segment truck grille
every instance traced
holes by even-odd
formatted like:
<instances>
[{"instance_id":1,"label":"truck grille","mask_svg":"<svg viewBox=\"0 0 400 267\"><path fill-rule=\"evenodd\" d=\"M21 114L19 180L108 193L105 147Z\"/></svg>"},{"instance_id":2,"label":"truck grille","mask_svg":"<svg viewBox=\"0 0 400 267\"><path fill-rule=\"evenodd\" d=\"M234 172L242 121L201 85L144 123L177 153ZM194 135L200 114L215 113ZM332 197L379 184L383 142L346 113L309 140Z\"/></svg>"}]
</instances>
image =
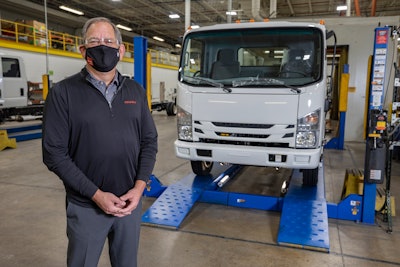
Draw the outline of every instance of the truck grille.
<instances>
[{"instance_id":1,"label":"truck grille","mask_svg":"<svg viewBox=\"0 0 400 267\"><path fill-rule=\"evenodd\" d=\"M280 147L284 148L289 147L294 147L295 125L293 124L266 124L244 123L214 122L204 121L194 121L194 136L200 143L215 144L237 145L246 146L269 147Z\"/></svg>"},{"instance_id":2,"label":"truck grille","mask_svg":"<svg viewBox=\"0 0 400 267\"><path fill-rule=\"evenodd\" d=\"M273 124L258 124L232 123L226 123L216 122L212 122L212 124L218 127L224 127L241 128L250 128L267 129L273 127Z\"/></svg>"},{"instance_id":3,"label":"truck grille","mask_svg":"<svg viewBox=\"0 0 400 267\"><path fill-rule=\"evenodd\" d=\"M204 143L213 144L224 144L235 145L248 146L267 147L280 147L285 148L289 147L289 143L272 143L258 142L238 141L223 140L213 139L205 139L202 138L201 137L200 142Z\"/></svg>"}]
</instances>

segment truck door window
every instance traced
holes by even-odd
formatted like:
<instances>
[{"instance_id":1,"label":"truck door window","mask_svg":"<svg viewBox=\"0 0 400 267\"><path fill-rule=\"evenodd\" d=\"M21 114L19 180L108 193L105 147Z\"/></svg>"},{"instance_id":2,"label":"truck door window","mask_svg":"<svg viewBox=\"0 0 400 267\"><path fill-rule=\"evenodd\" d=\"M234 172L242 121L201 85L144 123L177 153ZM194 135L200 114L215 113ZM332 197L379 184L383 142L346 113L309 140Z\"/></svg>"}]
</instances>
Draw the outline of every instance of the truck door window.
<instances>
[{"instance_id":1,"label":"truck door window","mask_svg":"<svg viewBox=\"0 0 400 267\"><path fill-rule=\"evenodd\" d=\"M14 78L20 77L20 68L19 64L18 59L10 58L2 58L2 63L3 77L16 77Z\"/></svg>"},{"instance_id":2,"label":"truck door window","mask_svg":"<svg viewBox=\"0 0 400 267\"><path fill-rule=\"evenodd\" d=\"M193 39L191 39L187 44L186 48L186 52L183 59L184 65L183 72L185 77L186 76L190 77L197 76L201 76L202 56L203 47L203 43L197 40Z\"/></svg>"}]
</instances>

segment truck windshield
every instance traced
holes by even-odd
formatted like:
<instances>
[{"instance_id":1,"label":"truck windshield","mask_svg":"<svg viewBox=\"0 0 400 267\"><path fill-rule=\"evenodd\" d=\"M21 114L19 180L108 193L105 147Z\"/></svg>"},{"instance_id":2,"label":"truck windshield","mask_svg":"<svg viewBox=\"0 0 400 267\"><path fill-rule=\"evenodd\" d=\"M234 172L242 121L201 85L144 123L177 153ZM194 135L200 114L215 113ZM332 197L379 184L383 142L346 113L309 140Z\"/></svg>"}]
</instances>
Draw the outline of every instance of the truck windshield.
<instances>
[{"instance_id":1,"label":"truck windshield","mask_svg":"<svg viewBox=\"0 0 400 267\"><path fill-rule=\"evenodd\" d=\"M182 82L195 86L213 86L213 81L224 86L241 87L267 87L302 86L317 82L322 78L323 46L323 35L320 29L312 27L296 27L294 28L262 28L236 29L192 32L188 34L184 41L179 77Z\"/></svg>"}]
</instances>

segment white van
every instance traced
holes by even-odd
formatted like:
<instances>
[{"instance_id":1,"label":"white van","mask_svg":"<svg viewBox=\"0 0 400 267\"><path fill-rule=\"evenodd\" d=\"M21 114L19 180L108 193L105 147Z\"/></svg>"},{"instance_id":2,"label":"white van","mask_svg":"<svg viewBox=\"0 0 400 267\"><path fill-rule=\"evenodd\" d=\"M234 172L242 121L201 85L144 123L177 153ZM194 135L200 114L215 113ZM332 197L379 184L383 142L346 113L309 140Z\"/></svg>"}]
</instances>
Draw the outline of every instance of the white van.
<instances>
[{"instance_id":1,"label":"white van","mask_svg":"<svg viewBox=\"0 0 400 267\"><path fill-rule=\"evenodd\" d=\"M1 62L0 67L0 123L13 116L18 116L21 121L21 116L26 115L41 114L43 110L43 100L38 104L33 104L30 98L27 78L25 70L25 65L23 59L17 56L4 55L0 54L0 58Z\"/></svg>"},{"instance_id":2,"label":"white van","mask_svg":"<svg viewBox=\"0 0 400 267\"><path fill-rule=\"evenodd\" d=\"M27 101L28 87L25 69L24 64L22 58L14 56L10 56L0 55L1 62L0 67L0 99L3 103L0 107L20 107L27 106L28 102Z\"/></svg>"}]
</instances>

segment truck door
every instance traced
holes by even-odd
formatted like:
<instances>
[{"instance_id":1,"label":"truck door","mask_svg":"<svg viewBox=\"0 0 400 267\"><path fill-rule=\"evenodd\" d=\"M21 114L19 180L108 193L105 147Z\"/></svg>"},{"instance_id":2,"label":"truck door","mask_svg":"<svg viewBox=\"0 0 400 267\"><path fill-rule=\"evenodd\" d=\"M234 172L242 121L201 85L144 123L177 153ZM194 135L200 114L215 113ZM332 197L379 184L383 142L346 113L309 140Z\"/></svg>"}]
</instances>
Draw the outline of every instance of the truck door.
<instances>
[{"instance_id":1,"label":"truck door","mask_svg":"<svg viewBox=\"0 0 400 267\"><path fill-rule=\"evenodd\" d=\"M7 57L1 57L2 73L2 85L0 99L4 100L3 107L16 107L27 106L27 82L26 78L24 74L24 67L22 62L19 58Z\"/></svg>"}]
</instances>

